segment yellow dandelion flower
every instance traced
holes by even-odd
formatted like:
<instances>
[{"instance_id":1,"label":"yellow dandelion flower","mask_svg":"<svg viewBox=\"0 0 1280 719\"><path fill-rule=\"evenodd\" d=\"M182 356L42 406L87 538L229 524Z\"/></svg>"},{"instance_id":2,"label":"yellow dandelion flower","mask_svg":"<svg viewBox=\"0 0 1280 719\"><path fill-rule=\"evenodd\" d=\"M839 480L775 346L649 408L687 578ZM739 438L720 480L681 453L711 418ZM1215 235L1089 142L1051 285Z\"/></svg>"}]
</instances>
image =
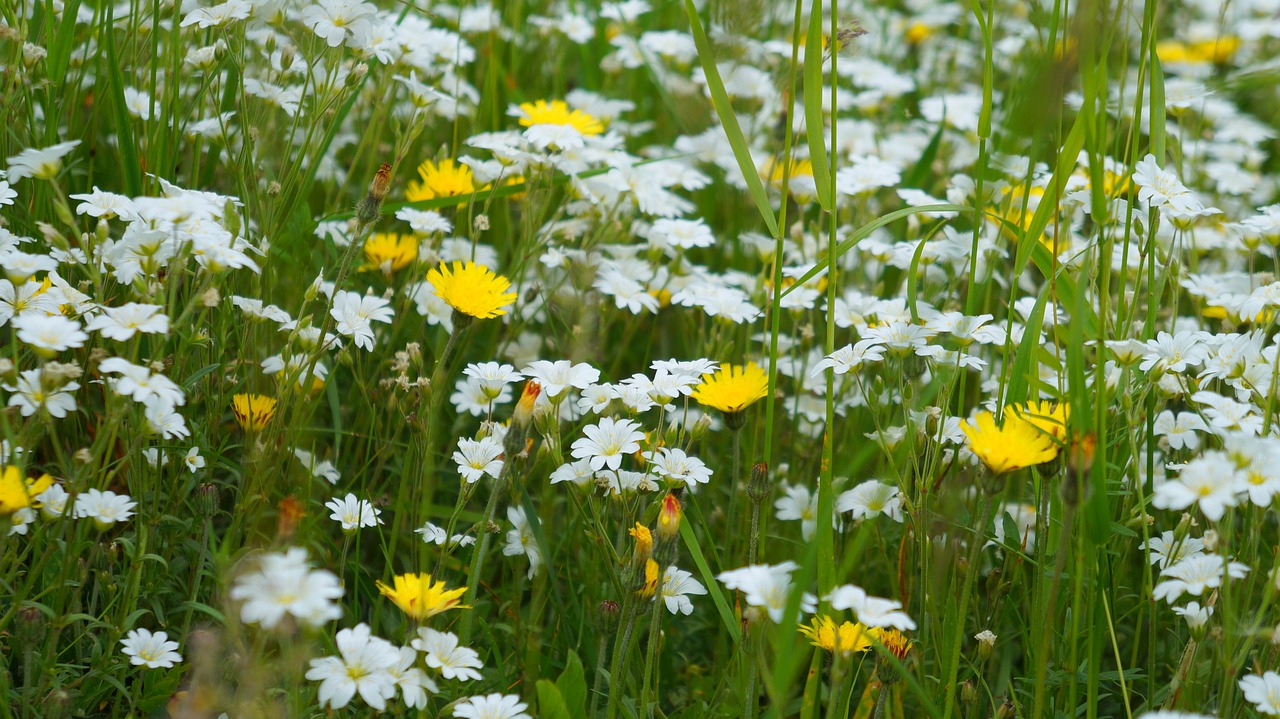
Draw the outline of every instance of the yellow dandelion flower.
<instances>
[{"instance_id":1,"label":"yellow dandelion flower","mask_svg":"<svg viewBox=\"0 0 1280 719\"><path fill-rule=\"evenodd\" d=\"M656 591L659 578L659 565L654 559L648 558L645 564L645 579L644 583L640 589L636 590L636 595L641 598L646 599L653 597Z\"/></svg>"},{"instance_id":2,"label":"yellow dandelion flower","mask_svg":"<svg viewBox=\"0 0 1280 719\"><path fill-rule=\"evenodd\" d=\"M904 660L912 645L911 641L897 629L875 628L868 633L877 641L884 646L887 651L900 661Z\"/></svg>"},{"instance_id":3,"label":"yellow dandelion flower","mask_svg":"<svg viewBox=\"0 0 1280 719\"><path fill-rule=\"evenodd\" d=\"M872 635L866 627L860 623L844 622L838 626L830 616L822 615L814 618L810 625L800 625L797 631L811 640L811 644L832 653L839 652L843 654L867 651L872 645Z\"/></svg>"},{"instance_id":4,"label":"yellow dandelion flower","mask_svg":"<svg viewBox=\"0 0 1280 719\"><path fill-rule=\"evenodd\" d=\"M375 584L383 595L389 598L410 617L420 621L452 609L464 609L468 607L459 603L460 598L465 594L467 588L447 589L444 581L433 582L430 574L407 574L394 576L394 589L379 581Z\"/></svg>"},{"instance_id":5,"label":"yellow dandelion flower","mask_svg":"<svg viewBox=\"0 0 1280 719\"><path fill-rule=\"evenodd\" d=\"M977 414L974 419L962 422L959 426L967 437L969 449L996 475L1050 461L1058 455L1059 447L1051 435L1044 432L1034 424L1018 416L1010 407L1006 409L1003 426L998 425L993 413L984 411Z\"/></svg>"},{"instance_id":6,"label":"yellow dandelion flower","mask_svg":"<svg viewBox=\"0 0 1280 719\"><path fill-rule=\"evenodd\" d=\"M526 127L542 124L570 125L583 135L600 135L605 129L600 120L589 114L577 109L570 110L565 102L560 100L551 101L539 100L533 103L523 103L518 106L522 114L518 121L520 125Z\"/></svg>"},{"instance_id":7,"label":"yellow dandelion flower","mask_svg":"<svg viewBox=\"0 0 1280 719\"><path fill-rule=\"evenodd\" d=\"M1039 401L1011 407L1012 411L1020 418L1032 424L1044 433L1049 435L1060 445L1065 444L1067 437L1067 423L1069 416L1069 409L1066 403L1056 404L1051 402Z\"/></svg>"},{"instance_id":8,"label":"yellow dandelion flower","mask_svg":"<svg viewBox=\"0 0 1280 719\"><path fill-rule=\"evenodd\" d=\"M505 277L495 274L487 267L469 261L453 263L452 268L444 264L428 273L427 278L435 290L435 294L458 312L476 318L484 319L496 317L506 313L505 307L509 306L517 297L517 293L507 291L511 282Z\"/></svg>"},{"instance_id":9,"label":"yellow dandelion flower","mask_svg":"<svg viewBox=\"0 0 1280 719\"><path fill-rule=\"evenodd\" d=\"M244 431L249 432L259 431L272 419L276 411L277 399L268 396L256 394L235 394L232 399L232 411L238 423Z\"/></svg>"},{"instance_id":10,"label":"yellow dandelion flower","mask_svg":"<svg viewBox=\"0 0 1280 719\"><path fill-rule=\"evenodd\" d=\"M393 272L404 268L418 258L418 237L410 234L388 233L374 233L365 243L364 250L367 261L360 269L367 270L381 270L385 272Z\"/></svg>"},{"instance_id":11,"label":"yellow dandelion flower","mask_svg":"<svg viewBox=\"0 0 1280 719\"><path fill-rule=\"evenodd\" d=\"M704 375L702 382L693 390L692 398L700 404L718 409L727 414L736 414L767 395L768 379L766 372L753 362L748 362L745 366L725 365L712 374Z\"/></svg>"},{"instance_id":12,"label":"yellow dandelion flower","mask_svg":"<svg viewBox=\"0 0 1280 719\"><path fill-rule=\"evenodd\" d=\"M636 540L635 555L638 561L646 558L650 555L653 545L653 540L651 531L643 524L637 522L633 528L628 533Z\"/></svg>"},{"instance_id":13,"label":"yellow dandelion flower","mask_svg":"<svg viewBox=\"0 0 1280 719\"><path fill-rule=\"evenodd\" d=\"M451 159L443 159L438 163L428 160L421 163L417 169L422 182L411 180L406 188L405 196L408 201L415 202L438 198L473 194L476 190L472 169Z\"/></svg>"},{"instance_id":14,"label":"yellow dandelion flower","mask_svg":"<svg viewBox=\"0 0 1280 719\"><path fill-rule=\"evenodd\" d=\"M35 501L34 497L44 492L53 484L52 478L46 474L34 479L24 478L19 468L11 465L6 465L0 473L0 516L8 516L21 509L39 507L39 503Z\"/></svg>"},{"instance_id":15,"label":"yellow dandelion flower","mask_svg":"<svg viewBox=\"0 0 1280 719\"><path fill-rule=\"evenodd\" d=\"M1197 64L1224 64L1230 60L1243 44L1238 36L1227 35L1218 38L1194 42L1186 42L1171 40L1158 42L1156 50L1158 58L1162 63Z\"/></svg>"}]
</instances>

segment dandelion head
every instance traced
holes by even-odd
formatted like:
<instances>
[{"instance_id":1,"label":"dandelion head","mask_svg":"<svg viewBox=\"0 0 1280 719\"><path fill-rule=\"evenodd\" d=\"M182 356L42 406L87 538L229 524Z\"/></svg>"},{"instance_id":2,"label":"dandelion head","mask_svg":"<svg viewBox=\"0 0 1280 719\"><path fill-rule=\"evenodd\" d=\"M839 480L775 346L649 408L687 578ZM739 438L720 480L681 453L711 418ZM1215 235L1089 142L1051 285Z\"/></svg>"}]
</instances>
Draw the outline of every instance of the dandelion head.
<instances>
[{"instance_id":1,"label":"dandelion head","mask_svg":"<svg viewBox=\"0 0 1280 719\"><path fill-rule=\"evenodd\" d=\"M487 319L506 314L506 307L513 303L517 296L517 292L509 292L510 282L507 278L494 273L487 267L471 262L454 262L451 267L445 263L428 273L427 278L438 296L457 312L474 318Z\"/></svg>"},{"instance_id":2,"label":"dandelion head","mask_svg":"<svg viewBox=\"0 0 1280 719\"><path fill-rule=\"evenodd\" d=\"M382 594L390 599L411 618L421 621L449 610L470 608L459 603L467 588L448 589L444 581L433 582L430 574L420 574L410 573L393 577L394 586L389 586L379 581L375 583Z\"/></svg>"},{"instance_id":3,"label":"dandelion head","mask_svg":"<svg viewBox=\"0 0 1280 719\"><path fill-rule=\"evenodd\" d=\"M237 422L244 431L249 432L261 431L274 416L277 406L277 399L268 396L256 394L235 394L232 399L232 410Z\"/></svg>"}]
</instances>

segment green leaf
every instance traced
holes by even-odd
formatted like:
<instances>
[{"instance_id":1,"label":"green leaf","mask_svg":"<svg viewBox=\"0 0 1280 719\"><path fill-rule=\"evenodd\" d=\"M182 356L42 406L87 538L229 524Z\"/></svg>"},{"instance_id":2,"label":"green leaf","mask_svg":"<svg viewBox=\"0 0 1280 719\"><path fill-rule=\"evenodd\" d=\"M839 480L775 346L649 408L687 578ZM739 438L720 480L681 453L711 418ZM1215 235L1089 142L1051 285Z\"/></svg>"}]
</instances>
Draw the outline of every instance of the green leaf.
<instances>
[{"instance_id":1,"label":"green leaf","mask_svg":"<svg viewBox=\"0 0 1280 719\"><path fill-rule=\"evenodd\" d=\"M685 0L685 5L701 64L716 113L719 118L750 193L773 238L780 236L780 230L770 202L733 109L714 60L713 49L705 33L693 0Z\"/></svg>"},{"instance_id":2,"label":"green leaf","mask_svg":"<svg viewBox=\"0 0 1280 719\"><path fill-rule=\"evenodd\" d=\"M1044 311L1050 292L1054 286L1050 283L1046 283L1039 294L1035 305L1027 319L1022 339L1016 350L1013 366L1003 400L1005 405L1022 403L1026 401L1032 381L1039 376L1036 356L1039 349L1039 338L1043 321ZM1033 360L1037 364L1036 371L1032 371Z\"/></svg>"},{"instance_id":3,"label":"green leaf","mask_svg":"<svg viewBox=\"0 0 1280 719\"><path fill-rule=\"evenodd\" d=\"M70 81L67 71L75 33L77 16L81 0L66 0L56 32L48 49L48 56L46 62L48 77L61 81L64 96L68 95L65 85Z\"/></svg>"},{"instance_id":4,"label":"green leaf","mask_svg":"<svg viewBox=\"0 0 1280 719\"><path fill-rule=\"evenodd\" d=\"M945 125L941 122L919 159L907 173L903 176L902 187L911 188L922 188L931 175L932 165L938 155Z\"/></svg>"},{"instance_id":5,"label":"green leaf","mask_svg":"<svg viewBox=\"0 0 1280 719\"><path fill-rule=\"evenodd\" d=\"M1150 115L1149 124L1150 128L1151 152L1162 167L1165 165L1166 139L1166 111L1164 77L1162 67L1156 50L1155 33L1152 33L1150 48Z\"/></svg>"},{"instance_id":6,"label":"green leaf","mask_svg":"<svg viewBox=\"0 0 1280 719\"><path fill-rule=\"evenodd\" d=\"M824 53L822 51L822 0L812 0L804 64L804 111L809 152L819 204L828 212L833 211L834 204L831 189L831 173L829 159L823 136L826 126L822 105L823 74L822 67Z\"/></svg>"},{"instance_id":7,"label":"green leaf","mask_svg":"<svg viewBox=\"0 0 1280 719\"><path fill-rule=\"evenodd\" d=\"M704 556L696 535L688 521L680 522L679 531L691 556L714 603L723 623L728 630L735 645L741 643L741 633L739 625L732 612Z\"/></svg>"},{"instance_id":8,"label":"green leaf","mask_svg":"<svg viewBox=\"0 0 1280 719\"><path fill-rule=\"evenodd\" d=\"M583 666L576 652L570 651L566 667L555 683L566 707L574 717L586 717L587 688Z\"/></svg>"},{"instance_id":9,"label":"green leaf","mask_svg":"<svg viewBox=\"0 0 1280 719\"><path fill-rule=\"evenodd\" d=\"M538 710L537 716L541 719L573 719L560 692L554 684L547 680L541 679L536 682ZM585 713L577 716L585 716Z\"/></svg>"}]
</instances>

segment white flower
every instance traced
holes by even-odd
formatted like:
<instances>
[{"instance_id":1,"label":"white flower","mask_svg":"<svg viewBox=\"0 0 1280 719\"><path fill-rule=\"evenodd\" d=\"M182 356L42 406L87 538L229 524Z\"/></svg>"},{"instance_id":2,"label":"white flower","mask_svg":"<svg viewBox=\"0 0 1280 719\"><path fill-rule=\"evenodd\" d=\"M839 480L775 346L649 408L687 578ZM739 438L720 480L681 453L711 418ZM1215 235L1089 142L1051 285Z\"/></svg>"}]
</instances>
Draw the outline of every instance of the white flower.
<instances>
[{"instance_id":1,"label":"white flower","mask_svg":"<svg viewBox=\"0 0 1280 719\"><path fill-rule=\"evenodd\" d=\"M70 497L69 493L59 483L54 483L43 492L35 497L34 499L41 504L40 511L47 518L52 519L62 516L66 509L67 501Z\"/></svg>"},{"instance_id":2,"label":"white flower","mask_svg":"<svg viewBox=\"0 0 1280 719\"><path fill-rule=\"evenodd\" d=\"M415 650L409 647L400 647L398 660L396 664L387 670L402 693L405 704L412 709L416 708L425 709L429 693L435 693L439 691L437 684L419 668L415 666L418 654Z\"/></svg>"},{"instance_id":3,"label":"white flower","mask_svg":"<svg viewBox=\"0 0 1280 719\"><path fill-rule=\"evenodd\" d=\"M787 561L777 565L753 565L739 569L723 572L715 577L729 589L743 592L744 600L748 605L764 609L772 621L781 622L792 589L791 574L799 567L794 561Z\"/></svg>"},{"instance_id":4,"label":"white flower","mask_svg":"<svg viewBox=\"0 0 1280 719\"><path fill-rule=\"evenodd\" d=\"M157 305L131 303L118 307L104 307L102 313L90 319L86 326L89 331L99 331L103 337L120 341L128 340L137 333L160 334L167 334L169 327L169 318L161 312L164 308Z\"/></svg>"},{"instance_id":5,"label":"white flower","mask_svg":"<svg viewBox=\"0 0 1280 719\"><path fill-rule=\"evenodd\" d=\"M1171 410L1165 410L1156 417L1153 424L1153 431L1155 435L1165 437L1170 449L1179 449L1186 448L1193 451L1199 448L1200 442L1197 432L1209 432L1208 428L1199 414L1192 412L1180 412L1175 416Z\"/></svg>"},{"instance_id":6,"label":"white flower","mask_svg":"<svg viewBox=\"0 0 1280 719\"><path fill-rule=\"evenodd\" d=\"M794 485L783 484L784 496L778 498L774 503L777 519L785 521L801 521L802 536L806 542L812 540L817 527L818 500L816 493L812 493L807 486L798 484Z\"/></svg>"},{"instance_id":7,"label":"white flower","mask_svg":"<svg viewBox=\"0 0 1280 719\"><path fill-rule=\"evenodd\" d=\"M817 363L812 371L812 376L817 377L827 368L831 368L836 375L842 375L861 368L864 364L883 360L884 347L874 341L862 340L855 344L847 345L837 350Z\"/></svg>"},{"instance_id":8,"label":"white flower","mask_svg":"<svg viewBox=\"0 0 1280 719\"><path fill-rule=\"evenodd\" d=\"M1206 517L1215 522L1221 519L1227 507L1235 507L1239 501L1237 491L1240 486L1240 478L1230 458L1224 452L1210 451L1188 462L1182 469L1177 479L1159 484L1156 488L1151 504L1158 509L1182 510L1196 503Z\"/></svg>"},{"instance_id":9,"label":"white flower","mask_svg":"<svg viewBox=\"0 0 1280 719\"><path fill-rule=\"evenodd\" d=\"M582 390L599 380L600 371L584 363L575 365L566 360L553 362L539 360L531 363L520 372L526 377L538 381L541 386L543 394L550 398L558 397L568 386Z\"/></svg>"},{"instance_id":10,"label":"white flower","mask_svg":"<svg viewBox=\"0 0 1280 719\"><path fill-rule=\"evenodd\" d=\"M459 646L459 638L453 633L437 631L427 627L419 627L417 631L418 637L411 642L412 648L425 654L426 665L430 668L439 670L444 679L478 680L483 677L478 670L484 668L477 652L471 648Z\"/></svg>"},{"instance_id":11,"label":"white flower","mask_svg":"<svg viewBox=\"0 0 1280 719\"><path fill-rule=\"evenodd\" d=\"M707 595L707 589L693 577L691 573L672 565L667 568L661 584L661 596L669 612L673 614L679 614L690 615L694 609L688 595Z\"/></svg>"},{"instance_id":12,"label":"white flower","mask_svg":"<svg viewBox=\"0 0 1280 719\"><path fill-rule=\"evenodd\" d=\"M542 556L523 507L509 506L507 510L507 518L515 527L506 533L506 543L503 550L504 556L513 556L526 555L530 563L528 577L533 577L541 563Z\"/></svg>"},{"instance_id":13,"label":"white flower","mask_svg":"<svg viewBox=\"0 0 1280 719\"><path fill-rule=\"evenodd\" d=\"M341 474L329 459L317 463L313 454L304 450L295 448L293 452L295 457L306 467L313 477L326 479L333 486L341 479Z\"/></svg>"},{"instance_id":14,"label":"white flower","mask_svg":"<svg viewBox=\"0 0 1280 719\"><path fill-rule=\"evenodd\" d=\"M365 45L373 29L373 24L376 19L376 9L373 5L357 0L319 0L315 3L307 5L299 14L299 18L303 24L310 28L331 47L336 47L345 41L349 47L359 48Z\"/></svg>"},{"instance_id":15,"label":"white flower","mask_svg":"<svg viewBox=\"0 0 1280 719\"><path fill-rule=\"evenodd\" d=\"M53 418L62 418L76 409L76 402L73 393L81 387L78 382L69 382L58 387L46 388L41 376L41 370L33 369L20 372L15 385L6 384L0 385L7 391L13 393L8 402L8 406L16 406L20 408L20 412L23 417L30 417L42 408Z\"/></svg>"},{"instance_id":16,"label":"white flower","mask_svg":"<svg viewBox=\"0 0 1280 719\"><path fill-rule=\"evenodd\" d=\"M95 218L108 217L119 217L130 220L133 216L133 201L127 196L101 190L95 185L92 193L78 194L72 194L68 198L81 201L75 210L78 215L88 215Z\"/></svg>"},{"instance_id":17,"label":"white flower","mask_svg":"<svg viewBox=\"0 0 1280 719\"><path fill-rule=\"evenodd\" d=\"M339 333L353 338L356 345L366 350L372 350L374 337L372 326L373 321L391 324L394 314L389 301L378 297L345 291L341 291L336 294L330 314L336 321L335 329Z\"/></svg>"},{"instance_id":18,"label":"white flower","mask_svg":"<svg viewBox=\"0 0 1280 719\"><path fill-rule=\"evenodd\" d=\"M527 706L518 696L493 693L485 696L472 696L458 703L454 707L453 716L460 719L532 719L529 714L525 713Z\"/></svg>"},{"instance_id":19,"label":"white flower","mask_svg":"<svg viewBox=\"0 0 1280 719\"><path fill-rule=\"evenodd\" d=\"M711 230L702 219L689 220L677 219L659 219L653 225L649 232L649 239L654 248L665 249L672 247L682 249L689 249L699 247L709 247L715 245L715 238Z\"/></svg>"},{"instance_id":20,"label":"white flower","mask_svg":"<svg viewBox=\"0 0 1280 719\"><path fill-rule=\"evenodd\" d=\"M836 512L850 512L855 519L869 519L883 514L897 522L903 522L901 494L897 488L872 479L863 482L851 489L840 494L835 503Z\"/></svg>"},{"instance_id":21,"label":"white flower","mask_svg":"<svg viewBox=\"0 0 1280 719\"><path fill-rule=\"evenodd\" d=\"M100 529L106 529L118 522L122 522L133 516L136 503L127 495L118 495L112 491L102 491L95 489L91 489L86 492L77 496L75 500L73 513L76 518L91 518Z\"/></svg>"},{"instance_id":22,"label":"white flower","mask_svg":"<svg viewBox=\"0 0 1280 719\"><path fill-rule=\"evenodd\" d=\"M650 463L652 472L676 482L683 482L691 491L696 490L697 484L705 484L709 482L712 472L699 458L688 456L682 449L662 447L656 452L646 452L645 457Z\"/></svg>"},{"instance_id":23,"label":"white flower","mask_svg":"<svg viewBox=\"0 0 1280 719\"><path fill-rule=\"evenodd\" d=\"M191 473L195 473L206 466L206 460L200 455L198 447L192 446L183 458L183 461Z\"/></svg>"},{"instance_id":24,"label":"white flower","mask_svg":"<svg viewBox=\"0 0 1280 719\"><path fill-rule=\"evenodd\" d=\"M385 710L387 700L396 694L396 678L390 671L399 665L400 653L398 648L385 640L371 635L370 627L362 622L353 628L340 630L335 637L339 655L312 659L305 677L309 680L322 682L317 692L321 705L337 709L346 706L357 693L372 709Z\"/></svg>"},{"instance_id":25,"label":"white flower","mask_svg":"<svg viewBox=\"0 0 1280 719\"><path fill-rule=\"evenodd\" d=\"M916 624L903 610L900 602L868 595L863 589L855 585L849 584L838 587L830 592L826 597L832 608L838 610L852 610L858 621L867 626L875 628L892 627L901 631L916 630Z\"/></svg>"},{"instance_id":26,"label":"white flower","mask_svg":"<svg viewBox=\"0 0 1280 719\"><path fill-rule=\"evenodd\" d=\"M43 351L47 356L70 349L82 347L89 336L81 329L80 323L61 315L45 315L30 313L12 319L12 326L17 332L18 339L39 351Z\"/></svg>"},{"instance_id":27,"label":"white flower","mask_svg":"<svg viewBox=\"0 0 1280 719\"><path fill-rule=\"evenodd\" d=\"M1218 554L1197 554L1186 557L1161 571L1160 576L1172 578L1156 585L1153 590L1153 598L1157 600L1165 600L1171 603L1175 601L1185 593L1200 597L1205 590L1220 587L1225 575L1234 578L1241 578L1250 570L1247 565L1237 562L1227 562Z\"/></svg>"},{"instance_id":28,"label":"white flower","mask_svg":"<svg viewBox=\"0 0 1280 719\"><path fill-rule=\"evenodd\" d=\"M114 393L132 398L136 402L152 407L171 408L185 404L185 396L180 386L163 375L152 373L149 368L133 364L121 358L112 357L102 361L99 365L99 372L109 374L118 374L119 378L110 378L106 381Z\"/></svg>"},{"instance_id":29,"label":"white flower","mask_svg":"<svg viewBox=\"0 0 1280 719\"><path fill-rule=\"evenodd\" d=\"M591 462L587 458L563 464L551 473L550 480L551 484L568 481L580 487L585 487L594 480L595 472L591 467Z\"/></svg>"},{"instance_id":30,"label":"white flower","mask_svg":"<svg viewBox=\"0 0 1280 719\"><path fill-rule=\"evenodd\" d=\"M1206 606L1202 607L1198 602L1193 601L1188 603L1185 607L1174 607L1172 611L1185 619L1189 628L1193 630L1198 629L1204 626L1212 615L1214 611L1213 606Z\"/></svg>"},{"instance_id":31,"label":"white flower","mask_svg":"<svg viewBox=\"0 0 1280 719\"><path fill-rule=\"evenodd\" d=\"M344 498L331 500L325 504L326 508L332 510L331 519L340 522L344 532L352 532L362 527L372 527L383 523L379 516L381 511L374 508L372 504L367 500L358 499L353 493L348 493Z\"/></svg>"},{"instance_id":32,"label":"white flower","mask_svg":"<svg viewBox=\"0 0 1280 719\"><path fill-rule=\"evenodd\" d=\"M1200 364L1204 357L1204 347L1200 342L1198 333L1188 332L1179 332L1172 336L1168 332L1160 331L1155 339L1145 341L1147 350L1143 355L1143 360L1138 369L1143 371L1172 372L1177 373L1185 371L1189 367Z\"/></svg>"},{"instance_id":33,"label":"white flower","mask_svg":"<svg viewBox=\"0 0 1280 719\"><path fill-rule=\"evenodd\" d=\"M0 179L0 207L7 206L11 206L14 204L13 200L17 197L16 191L12 190L10 184L6 181Z\"/></svg>"},{"instance_id":34,"label":"white flower","mask_svg":"<svg viewBox=\"0 0 1280 719\"><path fill-rule=\"evenodd\" d=\"M842 194L856 196L884 187L890 187L897 184L901 181L900 169L895 165L875 157L867 156L855 156L850 166L843 168L836 173L836 191Z\"/></svg>"},{"instance_id":35,"label":"white flower","mask_svg":"<svg viewBox=\"0 0 1280 719\"><path fill-rule=\"evenodd\" d=\"M135 666L144 666L148 668L170 668L182 660L181 654L176 651L180 646L177 642L169 641L165 631L153 633L146 629L140 628L129 631L125 638L121 640L122 652L130 658L130 663Z\"/></svg>"},{"instance_id":36,"label":"white flower","mask_svg":"<svg viewBox=\"0 0 1280 719\"><path fill-rule=\"evenodd\" d=\"M1274 716L1280 716L1280 675L1272 671L1266 671L1262 676L1254 675L1247 675L1239 680L1239 686L1244 695L1246 700L1253 704L1259 713Z\"/></svg>"},{"instance_id":37,"label":"white flower","mask_svg":"<svg viewBox=\"0 0 1280 719\"><path fill-rule=\"evenodd\" d=\"M14 184L26 177L33 177L37 179L52 179L61 168L62 158L80 144L79 139L43 148L27 148L17 155L8 158L8 169L6 179Z\"/></svg>"},{"instance_id":38,"label":"white flower","mask_svg":"<svg viewBox=\"0 0 1280 719\"><path fill-rule=\"evenodd\" d=\"M459 448L452 455L464 480L469 483L474 483L486 474L494 478L498 477L505 462L500 457L503 452L503 446L492 434L479 440L463 438L459 439Z\"/></svg>"},{"instance_id":39,"label":"white flower","mask_svg":"<svg viewBox=\"0 0 1280 719\"><path fill-rule=\"evenodd\" d=\"M472 363L467 365L462 374L477 380L484 395L491 401L499 398L503 391L511 383L519 382L523 377L515 371L512 365L495 362L486 362L481 364Z\"/></svg>"},{"instance_id":40,"label":"white flower","mask_svg":"<svg viewBox=\"0 0 1280 719\"><path fill-rule=\"evenodd\" d=\"M598 471L606 466L613 470L618 470L623 456L640 450L639 441L644 439L644 434L640 429L640 425L630 420L616 420L612 418L602 418L598 424L585 426L583 432L586 436L575 441L572 446L571 456L581 459L589 459L593 469Z\"/></svg>"},{"instance_id":41,"label":"white flower","mask_svg":"<svg viewBox=\"0 0 1280 719\"><path fill-rule=\"evenodd\" d=\"M1149 153L1135 165L1132 180L1139 188L1138 200L1152 207L1160 207L1168 205L1175 209L1189 209L1199 204L1188 188L1182 184L1175 173L1161 168L1153 155Z\"/></svg>"},{"instance_id":42,"label":"white flower","mask_svg":"<svg viewBox=\"0 0 1280 719\"><path fill-rule=\"evenodd\" d=\"M268 553L261 556L257 569L239 576L230 593L230 599L244 602L241 608L241 620L246 623L256 623L267 629L273 629L288 615L312 626L319 626L342 616L342 609L334 601L344 594L337 576L325 570L312 570L305 549L292 547L284 553Z\"/></svg>"},{"instance_id":43,"label":"white flower","mask_svg":"<svg viewBox=\"0 0 1280 719\"><path fill-rule=\"evenodd\" d=\"M1164 568L1179 561L1184 557L1200 553L1205 549L1204 542L1198 537L1186 537L1179 542L1175 538L1175 533L1171 531L1165 531L1159 536L1151 536L1141 548L1148 550L1151 564Z\"/></svg>"}]
</instances>

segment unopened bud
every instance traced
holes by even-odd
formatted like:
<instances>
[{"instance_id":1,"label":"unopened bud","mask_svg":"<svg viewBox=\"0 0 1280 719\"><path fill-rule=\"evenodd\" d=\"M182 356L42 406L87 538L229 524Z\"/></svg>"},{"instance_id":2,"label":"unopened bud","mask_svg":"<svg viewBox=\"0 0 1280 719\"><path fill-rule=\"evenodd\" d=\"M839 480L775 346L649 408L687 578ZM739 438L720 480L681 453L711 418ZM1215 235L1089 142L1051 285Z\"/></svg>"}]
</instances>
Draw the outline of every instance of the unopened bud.
<instances>
[{"instance_id":1,"label":"unopened bud","mask_svg":"<svg viewBox=\"0 0 1280 719\"><path fill-rule=\"evenodd\" d=\"M200 515L206 518L212 518L216 516L220 509L220 493L216 485L209 483L202 483L196 489L195 495L197 509Z\"/></svg>"},{"instance_id":2,"label":"unopened bud","mask_svg":"<svg viewBox=\"0 0 1280 719\"><path fill-rule=\"evenodd\" d=\"M604 600L599 603L594 614L597 627L601 633L607 634L615 630L618 624L620 612L620 605L615 600Z\"/></svg>"},{"instance_id":3,"label":"unopened bud","mask_svg":"<svg viewBox=\"0 0 1280 719\"><path fill-rule=\"evenodd\" d=\"M674 494L669 493L663 498L657 526L659 537L665 541L674 538L678 532L682 514L681 504Z\"/></svg>"},{"instance_id":4,"label":"unopened bud","mask_svg":"<svg viewBox=\"0 0 1280 719\"><path fill-rule=\"evenodd\" d=\"M518 426L522 428L526 427L533 416L534 407L541 392L541 385L535 380L528 380L525 385L521 396L513 413L512 420L513 427Z\"/></svg>"},{"instance_id":5,"label":"unopened bud","mask_svg":"<svg viewBox=\"0 0 1280 719\"><path fill-rule=\"evenodd\" d=\"M752 468L750 477L747 488L748 498L753 502L761 502L768 498L772 488L768 475L768 466L764 463L757 463Z\"/></svg>"},{"instance_id":6,"label":"unopened bud","mask_svg":"<svg viewBox=\"0 0 1280 719\"><path fill-rule=\"evenodd\" d=\"M43 614L37 607L28 606L18 610L15 632L15 637L17 645L28 651L36 649L43 641L47 628L47 622Z\"/></svg>"},{"instance_id":7,"label":"unopened bud","mask_svg":"<svg viewBox=\"0 0 1280 719\"><path fill-rule=\"evenodd\" d=\"M696 441L700 440L706 433L712 424L712 420L710 416L705 414L698 417L693 426L691 431L692 439Z\"/></svg>"},{"instance_id":8,"label":"unopened bud","mask_svg":"<svg viewBox=\"0 0 1280 719\"><path fill-rule=\"evenodd\" d=\"M356 217L361 225L370 225L377 221L381 214L381 207L390 187L391 177L391 165L383 162L371 183L367 194L358 204L356 210Z\"/></svg>"}]
</instances>

